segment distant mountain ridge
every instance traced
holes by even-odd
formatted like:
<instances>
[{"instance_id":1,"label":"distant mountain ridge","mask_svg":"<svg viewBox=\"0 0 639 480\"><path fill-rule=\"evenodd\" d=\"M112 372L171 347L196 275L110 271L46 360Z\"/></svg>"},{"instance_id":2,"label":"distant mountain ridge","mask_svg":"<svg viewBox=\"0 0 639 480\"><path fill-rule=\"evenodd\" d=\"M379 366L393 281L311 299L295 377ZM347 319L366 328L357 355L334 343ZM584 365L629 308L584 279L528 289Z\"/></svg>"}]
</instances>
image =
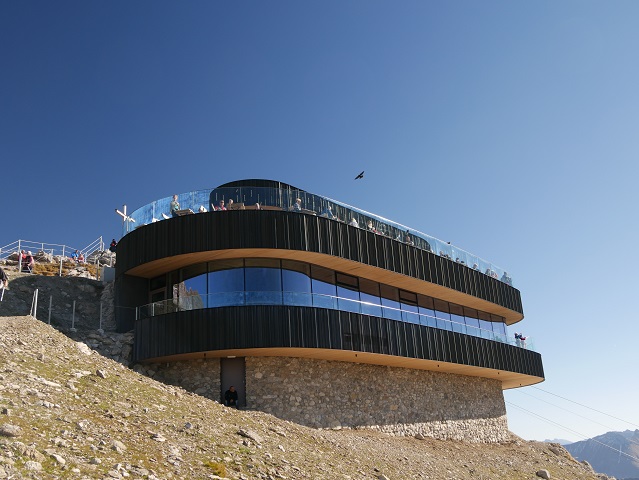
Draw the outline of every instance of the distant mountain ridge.
<instances>
[{"instance_id":1,"label":"distant mountain ridge","mask_svg":"<svg viewBox=\"0 0 639 480\"><path fill-rule=\"evenodd\" d=\"M602 435L586 440L565 445L566 449L577 459L581 461L588 461L596 471L611 475L621 480L639 479L639 430L628 430L621 432L608 432Z\"/></svg>"},{"instance_id":2,"label":"distant mountain ridge","mask_svg":"<svg viewBox=\"0 0 639 480\"><path fill-rule=\"evenodd\" d=\"M564 439L560 439L556 438L558 439L547 439L543 441L546 443L558 443L564 446L568 445L574 442Z\"/></svg>"}]
</instances>

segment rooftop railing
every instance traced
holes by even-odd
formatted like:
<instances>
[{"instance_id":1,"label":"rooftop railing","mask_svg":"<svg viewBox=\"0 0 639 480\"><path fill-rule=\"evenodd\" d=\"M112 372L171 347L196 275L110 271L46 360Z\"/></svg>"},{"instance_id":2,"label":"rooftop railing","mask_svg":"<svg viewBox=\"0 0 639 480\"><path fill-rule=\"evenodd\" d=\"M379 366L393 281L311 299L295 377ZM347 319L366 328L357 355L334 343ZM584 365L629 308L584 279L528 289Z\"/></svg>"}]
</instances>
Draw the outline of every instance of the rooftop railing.
<instances>
[{"instance_id":1,"label":"rooftop railing","mask_svg":"<svg viewBox=\"0 0 639 480\"><path fill-rule=\"evenodd\" d=\"M505 325L500 324L498 332L467 324L444 319L425 314L367 302L329 295L304 292L266 291L237 291L201 295L196 293L175 298L151 303L136 308L136 320L177 312L229 306L264 305L308 306L338 310L374 316L447 330L508 344L527 349L534 350L534 346L529 338L519 339L511 339L506 331Z\"/></svg>"},{"instance_id":2,"label":"rooftop railing","mask_svg":"<svg viewBox=\"0 0 639 480\"><path fill-rule=\"evenodd\" d=\"M172 207L173 197L167 197L157 200L137 209L123 220L123 235L146 224L169 219L173 216L214 211L220 211L222 201L225 209L239 210L256 209L288 211L298 213L323 216L335 221L343 222L421 248L479 271L512 286L512 278L508 272L492 263L455 246L419 231L380 216L329 198L294 189L262 187L222 187L209 190L202 190L179 194L176 205Z\"/></svg>"}]
</instances>

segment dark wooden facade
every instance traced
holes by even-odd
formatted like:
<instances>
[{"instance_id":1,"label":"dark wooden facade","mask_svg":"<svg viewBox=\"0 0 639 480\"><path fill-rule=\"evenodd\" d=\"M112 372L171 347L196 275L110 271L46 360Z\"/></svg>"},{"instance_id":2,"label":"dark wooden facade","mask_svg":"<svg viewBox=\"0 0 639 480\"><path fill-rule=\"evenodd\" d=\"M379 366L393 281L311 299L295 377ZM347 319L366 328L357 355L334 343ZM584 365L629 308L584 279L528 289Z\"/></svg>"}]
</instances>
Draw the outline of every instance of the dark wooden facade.
<instances>
[{"instance_id":1,"label":"dark wooden facade","mask_svg":"<svg viewBox=\"0 0 639 480\"><path fill-rule=\"evenodd\" d=\"M161 264L164 259L201 252L250 249L267 249L316 253L347 260L393 272L436 285L497 305L523 316L523 309L519 291L513 287L464 265L384 236L322 217L278 211L230 211L189 215L147 225L127 234L118 245L118 259L116 267L116 279L120 279L125 273L142 276L146 276L142 267L152 262L159 266L152 271L163 273L172 269L174 265L163 270ZM132 320L119 322L121 329L132 329ZM127 287L119 284L117 291ZM139 305L124 305L130 307Z\"/></svg>"},{"instance_id":2,"label":"dark wooden facade","mask_svg":"<svg viewBox=\"0 0 639 480\"><path fill-rule=\"evenodd\" d=\"M503 343L441 329L343 311L309 307L247 305L177 312L139 320L135 325L135 362L190 353L253 349L313 349L344 350L442 362L517 373L523 376L536 377L535 383L543 379L544 373L540 354Z\"/></svg>"}]
</instances>

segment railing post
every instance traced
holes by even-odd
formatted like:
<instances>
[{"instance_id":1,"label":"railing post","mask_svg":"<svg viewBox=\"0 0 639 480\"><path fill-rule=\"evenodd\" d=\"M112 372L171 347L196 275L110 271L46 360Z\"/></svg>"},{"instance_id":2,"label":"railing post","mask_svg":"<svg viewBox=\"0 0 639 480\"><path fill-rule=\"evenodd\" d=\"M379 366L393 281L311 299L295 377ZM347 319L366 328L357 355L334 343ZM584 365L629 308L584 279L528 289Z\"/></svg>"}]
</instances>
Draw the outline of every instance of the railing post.
<instances>
[{"instance_id":1,"label":"railing post","mask_svg":"<svg viewBox=\"0 0 639 480\"><path fill-rule=\"evenodd\" d=\"M98 332L103 333L102 325L103 311L103 303L101 300L100 304L100 308L99 323L99 327Z\"/></svg>"},{"instance_id":2,"label":"railing post","mask_svg":"<svg viewBox=\"0 0 639 480\"><path fill-rule=\"evenodd\" d=\"M21 251L22 253L21 244L21 240L18 240L18 271L21 272L22 272L22 258Z\"/></svg>"},{"instance_id":3,"label":"railing post","mask_svg":"<svg viewBox=\"0 0 639 480\"><path fill-rule=\"evenodd\" d=\"M48 315L48 324L51 325L51 321L52 303L52 296L50 296L49 308Z\"/></svg>"},{"instance_id":4,"label":"railing post","mask_svg":"<svg viewBox=\"0 0 639 480\"><path fill-rule=\"evenodd\" d=\"M72 322L71 331L74 332L76 331L75 326L75 310L76 302L74 299L73 303L72 320Z\"/></svg>"},{"instance_id":5,"label":"railing post","mask_svg":"<svg viewBox=\"0 0 639 480\"><path fill-rule=\"evenodd\" d=\"M60 264L59 275L60 277L62 276L63 260L64 262L65 252L65 247L63 244L61 259L60 260Z\"/></svg>"},{"instance_id":6,"label":"railing post","mask_svg":"<svg viewBox=\"0 0 639 480\"><path fill-rule=\"evenodd\" d=\"M38 289L35 289L34 292L32 304L32 309L31 316L33 316L35 320L36 319L37 309L38 293Z\"/></svg>"}]
</instances>

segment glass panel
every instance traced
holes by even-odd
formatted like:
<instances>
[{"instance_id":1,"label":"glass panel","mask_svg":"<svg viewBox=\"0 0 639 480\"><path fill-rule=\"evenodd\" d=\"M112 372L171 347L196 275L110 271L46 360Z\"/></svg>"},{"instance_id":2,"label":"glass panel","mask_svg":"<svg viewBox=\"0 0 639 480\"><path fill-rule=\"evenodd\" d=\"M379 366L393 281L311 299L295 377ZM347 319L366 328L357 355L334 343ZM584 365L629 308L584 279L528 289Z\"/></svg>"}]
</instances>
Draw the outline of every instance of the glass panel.
<instances>
[{"instance_id":1,"label":"glass panel","mask_svg":"<svg viewBox=\"0 0 639 480\"><path fill-rule=\"evenodd\" d=\"M450 322L450 316L448 303L434 298L435 314L437 318L437 327L443 329L448 330L452 330L452 326Z\"/></svg>"},{"instance_id":2,"label":"glass panel","mask_svg":"<svg viewBox=\"0 0 639 480\"><path fill-rule=\"evenodd\" d=\"M324 282L316 279L312 279L313 306L321 308L337 309L336 292L336 286L333 284Z\"/></svg>"},{"instance_id":3,"label":"glass panel","mask_svg":"<svg viewBox=\"0 0 639 480\"><path fill-rule=\"evenodd\" d=\"M466 333L465 319L463 315L463 309L460 305L452 304L453 303L449 304L451 314L451 318L452 326L453 331L461 333Z\"/></svg>"},{"instance_id":4,"label":"glass panel","mask_svg":"<svg viewBox=\"0 0 639 480\"><path fill-rule=\"evenodd\" d=\"M497 322L499 323L493 323L493 331L495 335L495 340L502 342L507 342L507 336L506 327L505 323Z\"/></svg>"},{"instance_id":5,"label":"glass panel","mask_svg":"<svg viewBox=\"0 0 639 480\"><path fill-rule=\"evenodd\" d=\"M360 313L360 302L359 304L360 296L359 291L351 289L341 286L337 286L338 305L338 309L343 311L347 311L356 313Z\"/></svg>"},{"instance_id":6,"label":"glass panel","mask_svg":"<svg viewBox=\"0 0 639 480\"><path fill-rule=\"evenodd\" d=\"M312 306L310 270L310 265L298 262L286 261L282 261L283 268L282 275L283 300L285 305Z\"/></svg>"},{"instance_id":7,"label":"glass panel","mask_svg":"<svg viewBox=\"0 0 639 480\"><path fill-rule=\"evenodd\" d=\"M278 268L252 267L245 267L245 280L246 304L282 304L281 270Z\"/></svg>"},{"instance_id":8,"label":"glass panel","mask_svg":"<svg viewBox=\"0 0 639 480\"><path fill-rule=\"evenodd\" d=\"M432 327L437 328L437 324L435 316L435 311L431 308L426 308L419 305L418 309L420 316L420 324Z\"/></svg>"},{"instance_id":9,"label":"glass panel","mask_svg":"<svg viewBox=\"0 0 639 480\"><path fill-rule=\"evenodd\" d=\"M339 285L345 286L355 290L359 290L358 278L348 275L337 272L336 275L336 283Z\"/></svg>"},{"instance_id":10,"label":"glass panel","mask_svg":"<svg viewBox=\"0 0 639 480\"><path fill-rule=\"evenodd\" d=\"M485 320L480 320L481 335L480 335L482 338L491 339L493 338L492 326L492 322L484 321Z\"/></svg>"},{"instance_id":11,"label":"glass panel","mask_svg":"<svg viewBox=\"0 0 639 480\"><path fill-rule=\"evenodd\" d=\"M363 314L379 317L383 316L382 315L379 284L370 280L364 279L359 279L360 287L360 299L362 303L361 309Z\"/></svg>"},{"instance_id":12,"label":"glass panel","mask_svg":"<svg viewBox=\"0 0 639 480\"><path fill-rule=\"evenodd\" d=\"M214 262L209 264L208 284L209 298L208 304L209 308L214 307L240 305L244 305L244 269L241 267L243 264L242 260L231 260Z\"/></svg>"},{"instance_id":13,"label":"glass panel","mask_svg":"<svg viewBox=\"0 0 639 480\"><path fill-rule=\"evenodd\" d=\"M406 322L418 324L420 323L420 318L418 312L418 306L401 302L402 315L402 319Z\"/></svg>"},{"instance_id":14,"label":"glass panel","mask_svg":"<svg viewBox=\"0 0 639 480\"><path fill-rule=\"evenodd\" d=\"M183 281L177 287L177 297L180 310L188 310L199 309L208 307L207 300L207 264L200 264L193 266L184 268L182 271Z\"/></svg>"},{"instance_id":15,"label":"glass panel","mask_svg":"<svg viewBox=\"0 0 639 480\"><path fill-rule=\"evenodd\" d=\"M399 292L397 288L392 287L385 285L380 285L381 301L383 306L388 308L383 308L383 317L395 320L402 320L401 313L401 307L399 301Z\"/></svg>"}]
</instances>

